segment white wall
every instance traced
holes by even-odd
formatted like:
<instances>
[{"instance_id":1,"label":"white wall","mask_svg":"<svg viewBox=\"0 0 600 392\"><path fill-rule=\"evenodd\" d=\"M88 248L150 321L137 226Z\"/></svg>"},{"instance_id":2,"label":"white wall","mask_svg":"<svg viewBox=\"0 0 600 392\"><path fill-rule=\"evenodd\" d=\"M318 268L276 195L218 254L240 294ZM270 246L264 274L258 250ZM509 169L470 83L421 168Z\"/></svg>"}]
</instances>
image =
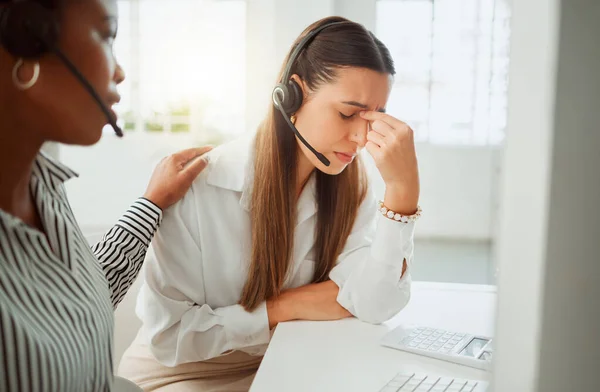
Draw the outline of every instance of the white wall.
<instances>
[{"instance_id":1,"label":"white wall","mask_svg":"<svg viewBox=\"0 0 600 392\"><path fill-rule=\"evenodd\" d=\"M247 33L247 51L246 56L248 75L246 79L246 116L248 129L255 129L262 120L271 101L271 92L277 76L279 64L274 60L276 51L274 36L276 32L275 9L275 0L251 0L247 2L247 19L246 23Z\"/></svg>"},{"instance_id":2,"label":"white wall","mask_svg":"<svg viewBox=\"0 0 600 392\"><path fill-rule=\"evenodd\" d=\"M421 205L426 212L419 224L419 237L436 238L455 238L473 240L492 240L495 234L497 193L500 169L501 149L496 147L442 146L419 144L417 148L419 160L422 190Z\"/></svg>"},{"instance_id":3,"label":"white wall","mask_svg":"<svg viewBox=\"0 0 600 392\"><path fill-rule=\"evenodd\" d=\"M496 220L499 188L498 184L501 162L501 147L440 146L423 143L418 143L416 147L418 155L421 185L421 196L420 203L425 213L418 223L416 237L420 239L452 239L476 241L490 241L496 236L497 228ZM370 177L376 180L374 184L377 193L382 196L385 188L378 172L370 166Z\"/></svg>"},{"instance_id":4,"label":"white wall","mask_svg":"<svg viewBox=\"0 0 600 392\"><path fill-rule=\"evenodd\" d=\"M600 360L599 347L600 313L598 303L600 296L600 266L598 252L600 216L600 177L598 173L600 166L598 113L600 109L600 47L597 42L600 35L600 4L595 0L520 0L513 3L513 43L509 100L509 132L506 152L501 221L502 225L499 253L499 299L493 386L496 392L600 391Z\"/></svg>"},{"instance_id":5,"label":"white wall","mask_svg":"<svg viewBox=\"0 0 600 392\"><path fill-rule=\"evenodd\" d=\"M60 160L80 174L79 178L68 181L66 185L72 207L80 225L86 234L91 234L104 231L113 225L129 205L138 197L143 195L153 169L161 158L182 148L197 145L197 141L185 134L171 135L172 137L160 134L145 135L128 133L120 140L109 129L103 136L101 142L91 147L61 147Z\"/></svg>"},{"instance_id":6,"label":"white wall","mask_svg":"<svg viewBox=\"0 0 600 392\"><path fill-rule=\"evenodd\" d=\"M335 0L334 4L335 12L338 15L344 17L362 24L368 29L375 32L376 28L376 0Z\"/></svg>"}]
</instances>

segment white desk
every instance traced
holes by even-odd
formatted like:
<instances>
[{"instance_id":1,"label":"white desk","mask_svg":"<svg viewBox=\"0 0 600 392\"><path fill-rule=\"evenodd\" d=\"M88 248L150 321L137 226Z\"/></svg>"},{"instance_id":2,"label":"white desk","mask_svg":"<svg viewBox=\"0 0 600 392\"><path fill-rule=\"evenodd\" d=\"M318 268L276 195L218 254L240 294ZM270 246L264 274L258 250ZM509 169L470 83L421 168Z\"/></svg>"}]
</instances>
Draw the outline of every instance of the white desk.
<instances>
[{"instance_id":1,"label":"white desk","mask_svg":"<svg viewBox=\"0 0 600 392\"><path fill-rule=\"evenodd\" d=\"M315 392L319 391L336 392L376 392L400 370L483 380L489 380L489 374L483 371L379 346L379 340L387 331L401 323L422 324L435 327L493 336L495 313L496 289L492 286L414 282L411 300L408 306L397 316L384 325L372 325L353 319L329 322L293 322L280 324L277 328L250 391L255 392Z\"/></svg>"}]
</instances>

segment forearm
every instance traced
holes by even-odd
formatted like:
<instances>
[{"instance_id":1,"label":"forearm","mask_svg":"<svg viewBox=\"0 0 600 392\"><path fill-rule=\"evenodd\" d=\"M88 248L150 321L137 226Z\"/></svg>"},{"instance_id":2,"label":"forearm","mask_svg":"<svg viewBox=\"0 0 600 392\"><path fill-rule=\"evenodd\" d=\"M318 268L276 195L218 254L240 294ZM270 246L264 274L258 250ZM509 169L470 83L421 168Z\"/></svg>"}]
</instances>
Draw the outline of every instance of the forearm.
<instances>
[{"instance_id":1,"label":"forearm","mask_svg":"<svg viewBox=\"0 0 600 392\"><path fill-rule=\"evenodd\" d=\"M415 213L418 207L419 191L416 189L408 189L391 185L386 187L384 200L384 204L388 209L403 215L411 215Z\"/></svg>"},{"instance_id":2,"label":"forearm","mask_svg":"<svg viewBox=\"0 0 600 392\"><path fill-rule=\"evenodd\" d=\"M134 202L113 228L105 235L101 241L93 246L92 250L99 262L106 276L111 292L111 297L114 308L118 305L137 276L145 257L150 242L158 226L162 216L162 211L150 201L140 198Z\"/></svg>"},{"instance_id":3,"label":"forearm","mask_svg":"<svg viewBox=\"0 0 600 392\"><path fill-rule=\"evenodd\" d=\"M294 311L292 305L294 301L290 301L289 298L294 296L294 294L290 292L283 292L279 297L270 299L267 302L267 311L269 323L269 329L273 329L277 325L282 322L285 322L295 320Z\"/></svg>"},{"instance_id":4,"label":"forearm","mask_svg":"<svg viewBox=\"0 0 600 392\"><path fill-rule=\"evenodd\" d=\"M276 327L277 323L295 320L311 320L315 321L330 320L335 320L351 316L349 312L337 302L337 297L339 292L339 288L334 281L329 280L325 282L307 285L285 291L278 297L267 301L267 310L270 328Z\"/></svg>"}]
</instances>

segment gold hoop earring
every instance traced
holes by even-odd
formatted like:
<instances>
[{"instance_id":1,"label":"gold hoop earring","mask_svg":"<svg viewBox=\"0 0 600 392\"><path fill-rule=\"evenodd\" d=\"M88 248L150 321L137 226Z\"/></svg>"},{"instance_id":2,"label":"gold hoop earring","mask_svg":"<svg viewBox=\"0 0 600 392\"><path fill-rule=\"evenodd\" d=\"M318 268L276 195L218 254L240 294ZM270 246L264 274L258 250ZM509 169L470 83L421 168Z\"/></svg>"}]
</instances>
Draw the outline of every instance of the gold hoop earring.
<instances>
[{"instance_id":1,"label":"gold hoop earring","mask_svg":"<svg viewBox=\"0 0 600 392\"><path fill-rule=\"evenodd\" d=\"M297 119L295 115L292 115L290 118L291 123L295 125L296 121L296 119Z\"/></svg>"},{"instance_id":2,"label":"gold hoop earring","mask_svg":"<svg viewBox=\"0 0 600 392\"><path fill-rule=\"evenodd\" d=\"M18 76L18 73L21 67L23 66L24 62L23 58L19 58L13 68L12 73L12 78L13 82L18 89L23 91L28 89L32 87L37 83L40 73L40 67L39 62L36 61L33 65L34 66L32 78L26 82L21 81Z\"/></svg>"}]
</instances>

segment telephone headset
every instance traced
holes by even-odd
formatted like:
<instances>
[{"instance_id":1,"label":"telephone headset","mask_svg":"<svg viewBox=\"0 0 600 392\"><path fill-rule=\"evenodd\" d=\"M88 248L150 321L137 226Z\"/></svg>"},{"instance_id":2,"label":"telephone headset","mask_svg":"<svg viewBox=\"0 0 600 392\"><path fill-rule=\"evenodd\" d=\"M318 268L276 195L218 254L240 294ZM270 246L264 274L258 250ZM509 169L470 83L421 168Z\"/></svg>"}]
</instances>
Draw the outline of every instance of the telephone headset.
<instances>
[{"instance_id":1,"label":"telephone headset","mask_svg":"<svg viewBox=\"0 0 600 392\"><path fill-rule=\"evenodd\" d=\"M292 122L290 118L302 105L303 97L303 93L301 88L296 81L290 78L291 69L303 49L305 49L314 38L323 30L332 26L348 23L341 20L341 22L335 22L327 23L316 28L306 35L298 44L291 54L284 70L281 81L273 88L272 97L275 108L279 110L288 125L302 143L326 166L330 166L330 161L322 154L314 149L301 135L298 130Z\"/></svg>"},{"instance_id":2,"label":"telephone headset","mask_svg":"<svg viewBox=\"0 0 600 392\"><path fill-rule=\"evenodd\" d=\"M117 135L121 137L123 133L109 109L89 82L63 52L58 48L59 24L54 12L41 4L30 0L15 0L0 8L0 44L13 56L28 59L37 59L48 53L54 53L83 86L99 106Z\"/></svg>"}]
</instances>

